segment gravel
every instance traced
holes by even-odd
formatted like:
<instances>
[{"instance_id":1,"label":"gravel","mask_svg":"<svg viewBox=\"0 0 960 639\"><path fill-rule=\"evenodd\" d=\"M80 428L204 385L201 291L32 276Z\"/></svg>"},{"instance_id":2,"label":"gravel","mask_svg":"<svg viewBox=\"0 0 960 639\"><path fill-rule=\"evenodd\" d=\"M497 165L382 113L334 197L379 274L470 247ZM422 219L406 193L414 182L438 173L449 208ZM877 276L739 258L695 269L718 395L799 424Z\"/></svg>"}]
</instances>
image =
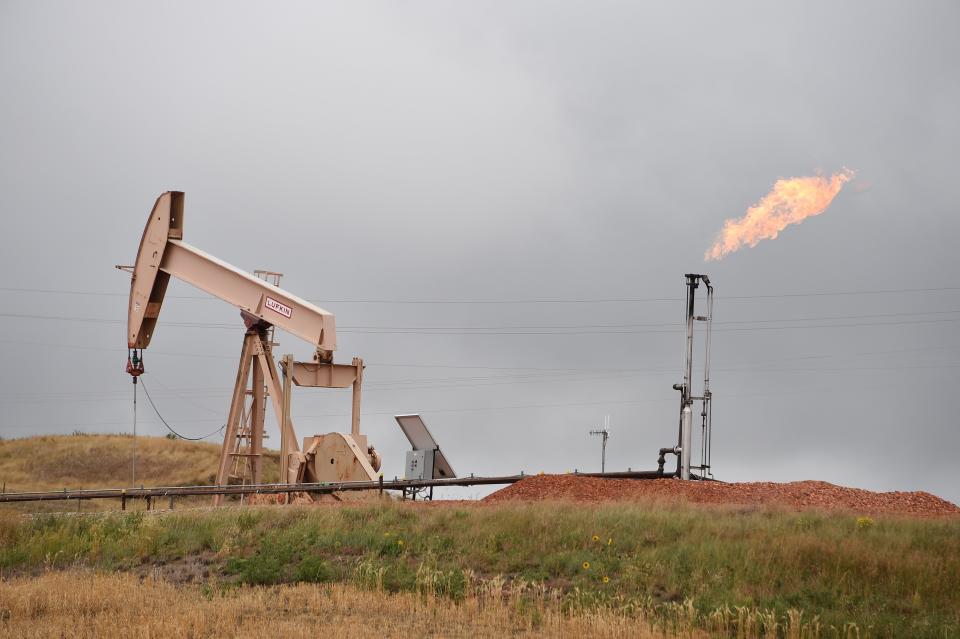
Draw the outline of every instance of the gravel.
<instances>
[{"instance_id":1,"label":"gravel","mask_svg":"<svg viewBox=\"0 0 960 639\"><path fill-rule=\"evenodd\" d=\"M865 514L890 514L920 516L947 516L960 514L960 507L927 492L893 492L879 493L861 489L838 486L822 481L734 483L687 481L672 479L640 480L628 479L608 479L571 475L536 475L522 480L486 497L484 502L515 501L569 500L590 502L614 500L635 500L640 499L673 502L690 502L700 504L771 505L795 509L847 510Z\"/></svg>"}]
</instances>

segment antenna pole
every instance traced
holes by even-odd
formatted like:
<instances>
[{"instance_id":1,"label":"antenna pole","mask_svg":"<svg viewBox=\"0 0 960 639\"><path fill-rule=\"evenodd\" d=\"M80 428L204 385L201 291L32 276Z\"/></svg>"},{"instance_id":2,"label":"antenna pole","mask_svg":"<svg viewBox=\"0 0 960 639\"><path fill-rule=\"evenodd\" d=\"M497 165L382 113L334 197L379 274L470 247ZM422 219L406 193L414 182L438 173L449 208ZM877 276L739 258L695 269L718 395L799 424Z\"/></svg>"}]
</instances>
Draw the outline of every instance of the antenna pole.
<instances>
[{"instance_id":1,"label":"antenna pole","mask_svg":"<svg viewBox=\"0 0 960 639\"><path fill-rule=\"evenodd\" d=\"M601 472L605 473L605 454L607 442L610 434L609 425L609 415L606 415L604 421L604 427L599 430L592 430L588 433L591 435L601 436L602 440Z\"/></svg>"}]
</instances>

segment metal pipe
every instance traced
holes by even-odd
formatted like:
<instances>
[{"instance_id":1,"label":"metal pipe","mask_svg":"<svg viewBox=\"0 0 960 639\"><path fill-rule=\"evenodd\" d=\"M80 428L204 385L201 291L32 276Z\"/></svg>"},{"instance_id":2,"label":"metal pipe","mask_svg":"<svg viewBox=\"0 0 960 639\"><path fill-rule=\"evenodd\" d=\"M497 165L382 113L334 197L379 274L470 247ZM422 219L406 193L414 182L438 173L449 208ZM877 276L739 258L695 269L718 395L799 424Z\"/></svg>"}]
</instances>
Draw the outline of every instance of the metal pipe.
<instances>
[{"instance_id":1,"label":"metal pipe","mask_svg":"<svg viewBox=\"0 0 960 639\"><path fill-rule=\"evenodd\" d=\"M691 478L692 458L692 406L695 401L701 402L701 459L699 468L705 475L709 474L710 464L711 424L710 357L712 329L713 305L714 298L712 285L707 274L685 274L687 291L685 303L685 323L686 333L683 346L682 383L674 384L673 388L681 393L677 448L678 454L676 475L684 479ZM703 392L698 396L694 396L692 380L693 376L694 328L696 320L705 322L705 351ZM696 316L696 290L701 280L707 289L706 314L702 316ZM663 450L660 457L665 461Z\"/></svg>"},{"instance_id":2,"label":"metal pipe","mask_svg":"<svg viewBox=\"0 0 960 639\"><path fill-rule=\"evenodd\" d=\"M712 393L710 389L710 374L712 327L714 295L714 290L707 275L703 275L702 278L707 287L707 309L705 333L705 352L704 383L701 415L702 419L702 441L701 470L704 475L711 475L712 416Z\"/></svg>"},{"instance_id":3,"label":"metal pipe","mask_svg":"<svg viewBox=\"0 0 960 639\"><path fill-rule=\"evenodd\" d=\"M522 474L505 476L410 480L376 481L338 482L289 484L247 484L220 486L214 485L198 486L110 489L91 489L68 491L9 493L0 494L0 503L39 501L54 501L74 499L120 499L124 507L127 499L145 499L149 497L166 496L285 494L301 492L320 494L360 490L379 490L382 484L383 490L405 490L428 487L512 484L530 476ZM579 476L599 478L626 479L657 479L671 476L655 471L621 471L602 473L578 473Z\"/></svg>"},{"instance_id":4,"label":"metal pipe","mask_svg":"<svg viewBox=\"0 0 960 639\"><path fill-rule=\"evenodd\" d=\"M695 291L698 285L697 280L698 276L693 274L686 274L688 290L687 293L687 307L686 328L687 332L685 344L684 371L684 391L685 399L689 399L692 387L693 336L693 331L695 311Z\"/></svg>"},{"instance_id":5,"label":"metal pipe","mask_svg":"<svg viewBox=\"0 0 960 639\"><path fill-rule=\"evenodd\" d=\"M684 411L689 405L691 400L692 386L693 341L695 310L695 293L700 275L689 273L685 275L687 287L685 309L685 319L686 335L683 350L683 381L679 388L674 384L674 388L681 392L680 407L680 417L678 427L678 446L681 450L681 455L678 455L676 473L679 477L684 475L683 458L683 451L689 452L689 445L684 446L684 426L683 417ZM686 467L689 476L689 456Z\"/></svg>"},{"instance_id":6,"label":"metal pipe","mask_svg":"<svg viewBox=\"0 0 960 639\"><path fill-rule=\"evenodd\" d=\"M676 472L666 475L664 473L664 467L666 462L665 455L668 454L678 455L679 452L678 447L666 447L659 450L658 465L657 473L662 476L667 477L672 477L677 476Z\"/></svg>"},{"instance_id":7,"label":"metal pipe","mask_svg":"<svg viewBox=\"0 0 960 639\"><path fill-rule=\"evenodd\" d=\"M692 370L693 322L695 307L695 289L697 285L697 276L693 274L686 274L687 285L685 305L685 326L686 334L683 346L682 367L683 381L678 389L676 385L673 387L681 392L680 404L681 416L678 425L678 435L677 446L682 448L683 433L682 412L688 401L691 392ZM680 456L678 455L676 472L679 476L682 472Z\"/></svg>"}]
</instances>

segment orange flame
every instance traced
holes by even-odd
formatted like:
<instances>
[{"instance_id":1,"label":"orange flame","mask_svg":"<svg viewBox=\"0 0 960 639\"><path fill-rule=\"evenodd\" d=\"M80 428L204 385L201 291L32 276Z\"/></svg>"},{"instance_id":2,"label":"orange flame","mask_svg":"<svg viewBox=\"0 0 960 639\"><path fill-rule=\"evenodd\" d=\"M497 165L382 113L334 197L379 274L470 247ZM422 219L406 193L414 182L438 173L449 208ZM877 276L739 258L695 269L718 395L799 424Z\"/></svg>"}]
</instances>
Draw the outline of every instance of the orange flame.
<instances>
[{"instance_id":1,"label":"orange flame","mask_svg":"<svg viewBox=\"0 0 960 639\"><path fill-rule=\"evenodd\" d=\"M762 239L775 239L786 226L801 223L804 219L823 213L845 184L853 178L855 172L845 168L828 178L821 176L778 179L772 189L759 203L749 208L743 218L726 220L722 229L712 247L706 251L704 259L708 261L718 260L746 245L754 248Z\"/></svg>"}]
</instances>

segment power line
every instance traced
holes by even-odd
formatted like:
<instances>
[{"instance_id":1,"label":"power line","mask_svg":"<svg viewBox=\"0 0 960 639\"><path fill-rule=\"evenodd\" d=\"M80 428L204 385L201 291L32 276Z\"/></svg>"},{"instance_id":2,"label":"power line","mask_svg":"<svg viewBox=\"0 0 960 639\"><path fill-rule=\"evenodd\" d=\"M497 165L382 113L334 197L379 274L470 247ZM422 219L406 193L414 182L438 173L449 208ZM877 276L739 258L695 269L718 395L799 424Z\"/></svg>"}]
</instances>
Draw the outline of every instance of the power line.
<instances>
[{"instance_id":1,"label":"power line","mask_svg":"<svg viewBox=\"0 0 960 639\"><path fill-rule=\"evenodd\" d=\"M344 327L338 329L341 334L421 334L444 335L549 335L622 334L658 334L677 333L683 329L674 322L612 325L590 325L493 327L406 327L402 326ZM891 317L957 314L960 310L944 311L922 311L903 313L839 316L820 318L780 318L720 322L713 332L731 332L747 330L783 330L817 328L851 327L924 324L960 321L960 318L933 320L906 320L894 322L870 322L817 324L790 326L761 326L741 327L742 324L836 320L840 321L852 319L871 318L882 319ZM0 313L0 317L15 319L32 319L89 323L122 324L123 320L115 319L31 314ZM190 328L201 328L239 330L240 325L207 323L167 322L166 326ZM631 330L635 328L675 327L661 330Z\"/></svg>"},{"instance_id":2,"label":"power line","mask_svg":"<svg viewBox=\"0 0 960 639\"><path fill-rule=\"evenodd\" d=\"M339 328L355 331L388 329L393 330L455 331L484 330L494 331L507 330L541 330L545 329L554 330L606 329L629 328L658 327L676 327L678 322L674 322L579 325L559 325L545 326L541 325L465 326L405 326L399 327L379 326L346 325ZM733 320L713 323L716 325L761 324L765 323L811 321L820 321L914 316L958 314L960 310L950 310L946 311L919 311L854 315L808 317L741 320Z\"/></svg>"},{"instance_id":3,"label":"power line","mask_svg":"<svg viewBox=\"0 0 960 639\"><path fill-rule=\"evenodd\" d=\"M625 297L614 297L610 298L561 298L473 299L450 300L432 299L323 299L315 300L321 303L393 304L424 304L428 305L465 304L475 305L492 304L563 304L584 303L588 304L613 303L675 302L684 300L679 297L649 297L645 298ZM960 291L960 287L924 287L916 288L836 291L830 292L808 292L777 294L739 295L717 295L716 300L736 300L780 299L784 298L807 297L851 296L914 293Z\"/></svg>"},{"instance_id":4,"label":"power line","mask_svg":"<svg viewBox=\"0 0 960 639\"><path fill-rule=\"evenodd\" d=\"M527 298L505 299L412 299L358 298L328 299L310 298L313 303L376 304L470 305L551 304L592 304L615 303L673 302L683 300L678 297L612 297L608 298ZM829 291L747 295L717 295L717 300L729 301L815 297L878 295L960 291L960 287L918 287L906 288L863 290ZM0 287L0 291L23 293L59 294L93 296L127 297L128 293L17 287ZM185 296L169 295L170 299L215 300L215 296Z\"/></svg>"},{"instance_id":5,"label":"power line","mask_svg":"<svg viewBox=\"0 0 960 639\"><path fill-rule=\"evenodd\" d=\"M551 403L504 406L476 407L469 407L457 409L422 409L421 412L466 412L539 408L589 406L609 404L641 404L676 401L675 397L663 398L635 400L618 400L555 404ZM43 426L51 426L60 428L114 425L128 425L128 421L100 421L83 423L79 422L55 424L36 424L26 427L33 430ZM348 413L328 413L330 414L292 415L294 420L330 417L341 417L348 416ZM364 415L396 415L398 411L371 410L373 411L364 411ZM197 419L193 420L183 420L187 423L206 423L220 421L215 419ZM222 427L207 437L223 429Z\"/></svg>"},{"instance_id":6,"label":"power line","mask_svg":"<svg viewBox=\"0 0 960 639\"><path fill-rule=\"evenodd\" d=\"M540 335L625 335L656 334L676 334L682 332L682 327L673 329L651 330L547 330L501 331L480 330L472 331L443 331L398 329L374 330L344 330L340 333L367 335L451 335L457 336L474 335L504 336L513 335L523 336ZM960 321L960 317L956 318L933 320L908 320L893 322L868 322L819 324L788 326L724 327L713 329L713 333L774 330L793 330L827 328L843 328L873 326L893 326L919 324L930 324L956 322ZM799 320L777 320L781 321L801 321Z\"/></svg>"},{"instance_id":7,"label":"power line","mask_svg":"<svg viewBox=\"0 0 960 639\"><path fill-rule=\"evenodd\" d=\"M418 368L464 370L523 371L558 373L624 373L651 372L651 369L626 368L619 367L609 368L570 368L515 366L492 366L481 364L450 364L436 363L382 362L375 360L367 360L367 365L379 368ZM891 349L845 353L834 353L826 355L812 354L788 357L778 357L761 361L741 362L731 362L731 366L750 366L756 364L814 359L843 358L930 351L946 351L959 349L960 345L937 345L939 346L899 349ZM17 344L26 344L54 348L62 348L121 353L126 353L126 348L69 344L25 340L0 339L0 343ZM235 355L219 355L206 353L184 352L150 351L151 356L197 357L201 358L237 360ZM171 392L184 391L190 392L198 390L195 386L188 389L167 389ZM0 397L11 395L21 396L26 393L0 393ZM43 392L43 396L50 396L50 392ZM84 393L69 393L73 395ZM733 368L724 370L738 370Z\"/></svg>"},{"instance_id":8,"label":"power line","mask_svg":"<svg viewBox=\"0 0 960 639\"><path fill-rule=\"evenodd\" d=\"M670 402L676 401L675 397L665 398L650 398L638 400L611 400L583 402L546 403L515 405L457 408L453 409L441 408L419 409L423 413L453 413L508 410L518 410L540 408L556 408L603 405L625 405ZM85 423L77 422L58 424L43 424L28 426L33 429L46 426L67 428L71 427L94 426L125 425L126 421L99 421ZM738 398L776 396L787 394L806 394L810 391L793 393L729 394L725 397ZM332 417L346 417L349 413L324 413L326 414L294 415L294 419L306 419ZM402 411L396 410L386 411L380 410L365 411L365 415L393 415ZM220 421L216 419L183 420L187 423L206 423ZM887 370L873 367L869 368L830 369L839 372L850 370ZM948 363L941 366L935 365L929 367L960 367L960 363ZM209 437L223 430L222 426L204 437ZM179 435L164 422L168 429ZM159 418L159 412L153 407Z\"/></svg>"},{"instance_id":9,"label":"power line","mask_svg":"<svg viewBox=\"0 0 960 639\"><path fill-rule=\"evenodd\" d=\"M421 378L406 380L389 380L365 384L365 391L379 391L427 389L432 390L466 388L479 388L506 385L535 384L580 383L604 380L627 379L641 375L666 375L676 373L672 368L631 373L602 373L580 376L530 376L518 378L514 376L462 377L425 379ZM814 373L823 374L853 372L891 372L913 370L951 369L960 367L960 362L934 362L930 363L906 364L887 366L855 366L803 368L776 367L758 368L724 368L714 369L720 372L756 374L761 373ZM6 400L5 404L40 404L94 402L100 403L128 401L114 392L96 394L73 394L69 396L22 398ZM205 393L192 396L209 398L230 396L230 391L218 389L211 393ZM198 404L181 395L176 394L172 396L216 415L221 412Z\"/></svg>"}]
</instances>

